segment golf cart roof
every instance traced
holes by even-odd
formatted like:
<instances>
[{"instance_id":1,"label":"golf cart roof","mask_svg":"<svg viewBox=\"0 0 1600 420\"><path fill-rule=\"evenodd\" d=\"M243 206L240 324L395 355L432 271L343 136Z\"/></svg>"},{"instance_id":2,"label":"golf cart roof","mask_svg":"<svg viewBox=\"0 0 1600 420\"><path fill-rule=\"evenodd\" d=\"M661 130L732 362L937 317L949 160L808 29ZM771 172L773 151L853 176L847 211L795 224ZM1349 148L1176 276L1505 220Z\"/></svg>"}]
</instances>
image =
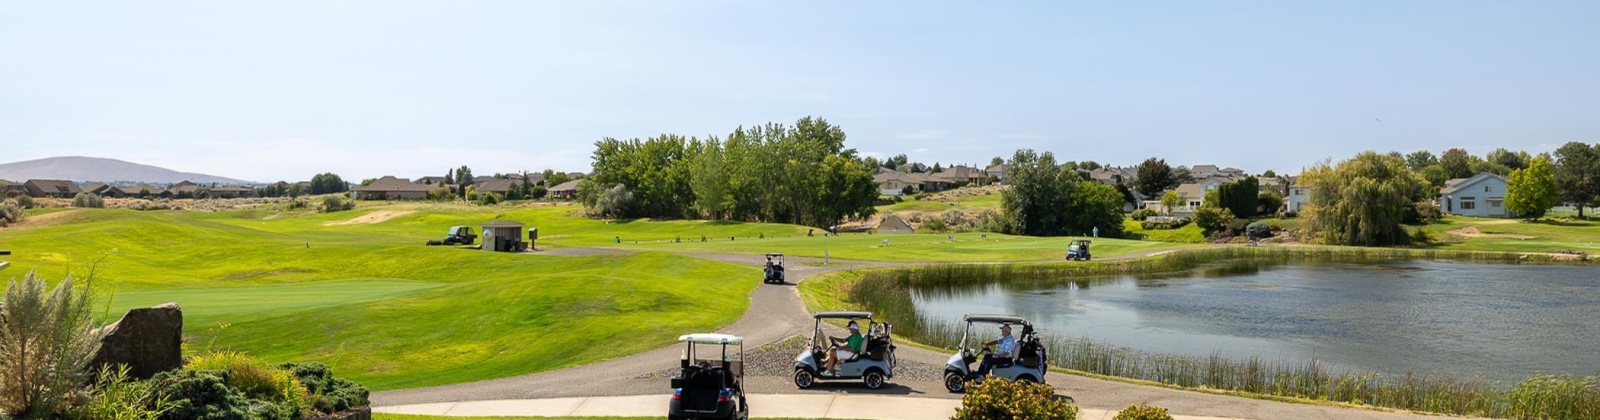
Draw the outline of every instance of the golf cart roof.
<instances>
[{"instance_id":1,"label":"golf cart roof","mask_svg":"<svg viewBox=\"0 0 1600 420\"><path fill-rule=\"evenodd\" d=\"M967 322L991 323L1004 324L1020 324L1027 325L1030 323L1025 319L1020 317L1009 315L991 315L969 314L964 317Z\"/></svg>"},{"instance_id":2,"label":"golf cart roof","mask_svg":"<svg viewBox=\"0 0 1600 420\"><path fill-rule=\"evenodd\" d=\"M1077 239L1079 240L1074 240L1073 244L1087 244L1091 243L1091 241L1086 239Z\"/></svg>"},{"instance_id":3,"label":"golf cart roof","mask_svg":"<svg viewBox=\"0 0 1600 420\"><path fill-rule=\"evenodd\" d=\"M766 256L770 257L777 256L781 257L784 254L775 252L771 252L766 254Z\"/></svg>"},{"instance_id":4,"label":"golf cart roof","mask_svg":"<svg viewBox=\"0 0 1600 420\"><path fill-rule=\"evenodd\" d=\"M867 312L853 311L828 311L824 312L818 312L813 315L815 319L833 318L856 319L862 318L871 319L872 317L871 313Z\"/></svg>"},{"instance_id":5,"label":"golf cart roof","mask_svg":"<svg viewBox=\"0 0 1600 420\"><path fill-rule=\"evenodd\" d=\"M698 333L696 334L690 334L682 335L677 339L681 342L690 342L702 344L737 344L742 343L743 339L742 337L725 334L711 333Z\"/></svg>"}]
</instances>

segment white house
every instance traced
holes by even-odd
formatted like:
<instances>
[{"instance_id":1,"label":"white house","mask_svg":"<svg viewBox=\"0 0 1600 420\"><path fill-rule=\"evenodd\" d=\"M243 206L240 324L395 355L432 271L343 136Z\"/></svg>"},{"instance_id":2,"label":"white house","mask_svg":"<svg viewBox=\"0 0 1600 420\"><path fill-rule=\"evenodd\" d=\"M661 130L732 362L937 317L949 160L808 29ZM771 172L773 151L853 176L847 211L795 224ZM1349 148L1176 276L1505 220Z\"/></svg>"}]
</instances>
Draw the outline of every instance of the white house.
<instances>
[{"instance_id":1,"label":"white house","mask_svg":"<svg viewBox=\"0 0 1600 420\"><path fill-rule=\"evenodd\" d=\"M1297 214L1302 212L1304 204L1309 201L1309 189L1305 186L1301 184L1297 180L1291 184L1288 190L1288 195L1285 199L1286 210Z\"/></svg>"},{"instance_id":2,"label":"white house","mask_svg":"<svg viewBox=\"0 0 1600 420\"><path fill-rule=\"evenodd\" d=\"M1507 183L1505 178L1495 174L1484 172L1468 178L1461 178L1448 180L1441 192L1439 203L1442 210L1449 214L1474 217L1510 217L1504 205Z\"/></svg>"}]
</instances>

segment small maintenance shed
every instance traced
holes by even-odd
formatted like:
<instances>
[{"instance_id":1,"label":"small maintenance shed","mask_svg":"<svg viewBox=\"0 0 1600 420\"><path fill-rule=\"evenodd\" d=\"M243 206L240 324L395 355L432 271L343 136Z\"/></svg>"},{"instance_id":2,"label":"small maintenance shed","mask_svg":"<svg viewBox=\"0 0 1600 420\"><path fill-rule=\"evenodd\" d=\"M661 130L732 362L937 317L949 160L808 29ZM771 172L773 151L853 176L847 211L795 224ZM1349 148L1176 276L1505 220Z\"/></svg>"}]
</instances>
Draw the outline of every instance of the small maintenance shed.
<instances>
[{"instance_id":1,"label":"small maintenance shed","mask_svg":"<svg viewBox=\"0 0 1600 420\"><path fill-rule=\"evenodd\" d=\"M880 233L913 233L914 229L903 219L896 215L887 216L877 225L876 230Z\"/></svg>"},{"instance_id":2,"label":"small maintenance shed","mask_svg":"<svg viewBox=\"0 0 1600 420\"><path fill-rule=\"evenodd\" d=\"M525 250L527 245L522 236L524 227L524 223L506 220L494 220L482 224L482 249L488 251L511 252L520 252Z\"/></svg>"}]
</instances>

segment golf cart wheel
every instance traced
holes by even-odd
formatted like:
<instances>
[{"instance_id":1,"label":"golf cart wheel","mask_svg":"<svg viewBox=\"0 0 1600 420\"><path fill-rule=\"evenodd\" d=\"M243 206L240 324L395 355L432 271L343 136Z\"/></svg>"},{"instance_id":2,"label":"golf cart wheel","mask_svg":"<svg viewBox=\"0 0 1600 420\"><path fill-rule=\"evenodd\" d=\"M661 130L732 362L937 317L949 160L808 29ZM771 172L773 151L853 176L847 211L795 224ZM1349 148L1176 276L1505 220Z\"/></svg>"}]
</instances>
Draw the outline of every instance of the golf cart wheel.
<instances>
[{"instance_id":1,"label":"golf cart wheel","mask_svg":"<svg viewBox=\"0 0 1600 420\"><path fill-rule=\"evenodd\" d=\"M1016 382L1027 384L1034 384L1039 382L1031 375L1023 375L1016 378Z\"/></svg>"},{"instance_id":2,"label":"golf cart wheel","mask_svg":"<svg viewBox=\"0 0 1600 420\"><path fill-rule=\"evenodd\" d=\"M806 389L815 384L815 377L809 370L803 369L796 369L794 376L794 382L797 387L801 389Z\"/></svg>"},{"instance_id":3,"label":"golf cart wheel","mask_svg":"<svg viewBox=\"0 0 1600 420\"><path fill-rule=\"evenodd\" d=\"M884 385L885 379L884 374L877 370L870 370L863 377L863 382L868 389L879 389Z\"/></svg>"},{"instance_id":4,"label":"golf cart wheel","mask_svg":"<svg viewBox=\"0 0 1600 420\"><path fill-rule=\"evenodd\" d=\"M947 372L945 376L945 385L948 391L954 393L959 393L964 392L966 379L961 375L955 372Z\"/></svg>"}]
</instances>

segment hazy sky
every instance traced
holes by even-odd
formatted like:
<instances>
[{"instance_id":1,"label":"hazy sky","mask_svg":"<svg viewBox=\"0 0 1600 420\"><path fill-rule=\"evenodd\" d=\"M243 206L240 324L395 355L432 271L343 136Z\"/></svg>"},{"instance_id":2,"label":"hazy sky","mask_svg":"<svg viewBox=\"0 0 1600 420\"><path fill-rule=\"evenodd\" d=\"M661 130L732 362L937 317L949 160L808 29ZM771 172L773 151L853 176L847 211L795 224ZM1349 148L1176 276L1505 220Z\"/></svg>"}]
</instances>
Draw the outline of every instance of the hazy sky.
<instances>
[{"instance_id":1,"label":"hazy sky","mask_svg":"<svg viewBox=\"0 0 1600 420\"><path fill-rule=\"evenodd\" d=\"M351 180L388 174L410 177L444 174L446 168L467 164L478 173L544 169L587 170L592 143L603 137L631 138L670 133L723 136L737 126L820 116L845 128L849 146L870 154L907 154L917 161L979 163L1022 147L1053 151L1062 159L1131 164L1154 155L1185 166L1204 163L1292 172L1326 157L1345 157L1365 149L1406 151L1461 146L1478 153L1500 146L1539 152L1569 141L1600 142L1600 1L1452 1L1072 2L698 2L460 2L345 1L192 3L23 1L0 6L0 163L69 154L107 157L257 181L308 179L313 172L334 171Z\"/></svg>"}]
</instances>

